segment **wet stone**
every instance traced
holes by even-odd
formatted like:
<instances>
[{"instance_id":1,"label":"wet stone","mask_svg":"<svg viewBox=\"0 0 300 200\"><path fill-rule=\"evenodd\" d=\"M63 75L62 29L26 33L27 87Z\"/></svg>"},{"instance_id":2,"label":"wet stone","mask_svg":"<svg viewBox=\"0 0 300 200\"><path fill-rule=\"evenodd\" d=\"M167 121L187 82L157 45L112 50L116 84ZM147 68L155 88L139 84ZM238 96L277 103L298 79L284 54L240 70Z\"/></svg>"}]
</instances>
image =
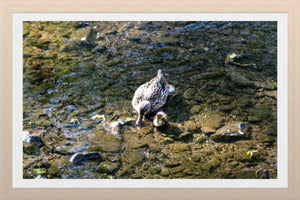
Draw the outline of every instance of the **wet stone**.
<instances>
[{"instance_id":1,"label":"wet stone","mask_svg":"<svg viewBox=\"0 0 300 200\"><path fill-rule=\"evenodd\" d=\"M173 152L179 152L190 151L191 149L190 145L189 144L181 143L177 142L179 143L175 143L168 145L170 146L170 150Z\"/></svg>"},{"instance_id":2,"label":"wet stone","mask_svg":"<svg viewBox=\"0 0 300 200\"><path fill-rule=\"evenodd\" d=\"M207 129L209 129L213 130L220 127L222 125L223 119L224 118L223 113L222 113L218 111L211 111L209 112L204 112L199 115L197 115L194 117L197 124L198 124L202 127L207 127Z\"/></svg>"},{"instance_id":3,"label":"wet stone","mask_svg":"<svg viewBox=\"0 0 300 200\"><path fill-rule=\"evenodd\" d=\"M247 139L249 135L244 133L246 128L247 128L247 123L245 122L235 122L230 124L229 124L217 130L216 133L211 136L214 141L221 142L227 142L234 141L242 139Z\"/></svg>"},{"instance_id":4,"label":"wet stone","mask_svg":"<svg viewBox=\"0 0 300 200\"><path fill-rule=\"evenodd\" d=\"M32 135L28 132L30 131L23 131L23 142L30 143L36 142L41 143L42 143L41 139L39 139L41 138L35 135Z\"/></svg>"},{"instance_id":5,"label":"wet stone","mask_svg":"<svg viewBox=\"0 0 300 200\"><path fill-rule=\"evenodd\" d=\"M101 162L99 166L99 168L100 172L109 173L109 174L114 172L117 171L120 165L121 164L117 162L107 161L103 161L105 162Z\"/></svg>"},{"instance_id":6,"label":"wet stone","mask_svg":"<svg viewBox=\"0 0 300 200\"><path fill-rule=\"evenodd\" d=\"M191 109L191 113L195 114L193 113L199 113L200 109L201 111L201 106L199 105L194 105Z\"/></svg>"},{"instance_id":7,"label":"wet stone","mask_svg":"<svg viewBox=\"0 0 300 200\"><path fill-rule=\"evenodd\" d=\"M193 137L194 137L194 141L196 144L200 144L206 141L206 136L203 134L194 134Z\"/></svg>"},{"instance_id":8,"label":"wet stone","mask_svg":"<svg viewBox=\"0 0 300 200\"><path fill-rule=\"evenodd\" d=\"M170 168L178 166L182 163L181 162L176 160L173 160L169 159L171 160L166 160L164 164L166 167L172 167Z\"/></svg>"},{"instance_id":9,"label":"wet stone","mask_svg":"<svg viewBox=\"0 0 300 200\"><path fill-rule=\"evenodd\" d=\"M75 163L79 162L79 161L91 159L96 159L97 157L97 159L101 157L99 153L97 152L84 153L78 152L80 153L76 153L70 158L70 162Z\"/></svg>"},{"instance_id":10,"label":"wet stone","mask_svg":"<svg viewBox=\"0 0 300 200\"><path fill-rule=\"evenodd\" d=\"M105 130L109 133L110 133L115 136L120 137L121 137L120 134L121 125L119 121L115 121L113 122L108 123L106 121L103 125Z\"/></svg>"},{"instance_id":11,"label":"wet stone","mask_svg":"<svg viewBox=\"0 0 300 200\"><path fill-rule=\"evenodd\" d=\"M253 122L261 121L264 120L271 115L271 110L269 105L265 104L259 104L255 106L251 109L250 110L250 115L248 117L248 121Z\"/></svg>"},{"instance_id":12,"label":"wet stone","mask_svg":"<svg viewBox=\"0 0 300 200\"><path fill-rule=\"evenodd\" d=\"M201 161L201 157L203 156L199 155L193 155L192 157L191 155L191 160L195 162L200 162Z\"/></svg>"},{"instance_id":13,"label":"wet stone","mask_svg":"<svg viewBox=\"0 0 300 200\"><path fill-rule=\"evenodd\" d=\"M216 132L216 130L208 127L201 127L201 130L203 133L208 135Z\"/></svg>"},{"instance_id":14,"label":"wet stone","mask_svg":"<svg viewBox=\"0 0 300 200\"><path fill-rule=\"evenodd\" d=\"M25 154L32 155L39 155L40 153L40 148L44 146L44 144L40 138L40 137L33 135L29 134L29 132L28 131L24 131L23 134L23 151Z\"/></svg>"},{"instance_id":15,"label":"wet stone","mask_svg":"<svg viewBox=\"0 0 300 200\"><path fill-rule=\"evenodd\" d=\"M216 131L216 134L227 135L242 134L242 135L244 134L244 130L247 128L248 124L245 122L235 122L228 124L221 128Z\"/></svg>"},{"instance_id":16,"label":"wet stone","mask_svg":"<svg viewBox=\"0 0 300 200\"><path fill-rule=\"evenodd\" d=\"M228 164L233 167L235 167L240 164L239 163L238 161L230 161Z\"/></svg>"}]
</instances>

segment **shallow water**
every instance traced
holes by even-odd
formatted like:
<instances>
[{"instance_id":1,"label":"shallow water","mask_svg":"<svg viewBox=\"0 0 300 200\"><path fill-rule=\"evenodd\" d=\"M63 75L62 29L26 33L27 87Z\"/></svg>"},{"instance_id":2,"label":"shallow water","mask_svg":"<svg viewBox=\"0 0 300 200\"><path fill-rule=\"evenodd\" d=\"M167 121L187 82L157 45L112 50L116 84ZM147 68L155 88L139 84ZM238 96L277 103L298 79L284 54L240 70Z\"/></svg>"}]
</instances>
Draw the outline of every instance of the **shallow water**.
<instances>
[{"instance_id":1,"label":"shallow water","mask_svg":"<svg viewBox=\"0 0 300 200\"><path fill-rule=\"evenodd\" d=\"M277 178L277 22L24 22L23 39L24 67L23 92L24 96L23 129L37 135L43 142L30 144L23 142L23 178L35 178L41 175L45 178L148 178ZM132 97L138 86L155 77L158 69L162 69L168 82L175 86L176 90L169 98L166 112L168 116L168 127L164 129L153 128L150 121L140 130L135 125L136 114L131 105ZM77 152L98 152L100 157L87 159L74 163L70 162L70 158ZM245 121L248 125L242 134L221 134L232 125L240 124ZM125 125L111 128L111 122L128 120Z\"/></svg>"}]
</instances>

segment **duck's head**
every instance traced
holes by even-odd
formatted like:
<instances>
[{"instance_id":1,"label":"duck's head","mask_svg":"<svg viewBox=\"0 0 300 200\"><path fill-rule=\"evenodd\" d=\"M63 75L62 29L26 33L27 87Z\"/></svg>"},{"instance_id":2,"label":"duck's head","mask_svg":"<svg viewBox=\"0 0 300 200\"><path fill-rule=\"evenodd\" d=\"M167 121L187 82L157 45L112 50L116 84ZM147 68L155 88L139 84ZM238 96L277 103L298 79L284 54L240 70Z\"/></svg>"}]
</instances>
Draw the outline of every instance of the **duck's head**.
<instances>
[{"instance_id":1,"label":"duck's head","mask_svg":"<svg viewBox=\"0 0 300 200\"><path fill-rule=\"evenodd\" d=\"M159 111L155 116L153 120L153 122L154 126L159 127L165 126L167 123L167 114L162 111Z\"/></svg>"}]
</instances>

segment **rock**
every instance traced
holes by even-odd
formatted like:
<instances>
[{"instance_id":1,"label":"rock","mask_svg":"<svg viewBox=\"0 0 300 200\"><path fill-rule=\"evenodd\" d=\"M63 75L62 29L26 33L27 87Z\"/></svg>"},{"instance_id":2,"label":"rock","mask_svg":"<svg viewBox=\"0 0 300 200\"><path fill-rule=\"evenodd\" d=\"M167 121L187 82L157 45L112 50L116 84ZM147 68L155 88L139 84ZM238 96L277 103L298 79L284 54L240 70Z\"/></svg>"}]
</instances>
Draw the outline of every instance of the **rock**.
<instances>
[{"instance_id":1,"label":"rock","mask_svg":"<svg viewBox=\"0 0 300 200\"><path fill-rule=\"evenodd\" d=\"M230 77L231 75L231 81L236 84L240 86L248 86L253 85L253 82L251 81L246 77L241 74L240 74L236 72L231 72Z\"/></svg>"},{"instance_id":2,"label":"rock","mask_svg":"<svg viewBox=\"0 0 300 200\"><path fill-rule=\"evenodd\" d=\"M175 143L168 145L170 146L170 150L173 152L177 153L180 152L189 151L191 150L191 146L189 144L181 143Z\"/></svg>"},{"instance_id":3,"label":"rock","mask_svg":"<svg viewBox=\"0 0 300 200\"><path fill-rule=\"evenodd\" d=\"M234 160L232 162L231 160L228 164L232 167L235 167L239 165L239 162Z\"/></svg>"},{"instance_id":4,"label":"rock","mask_svg":"<svg viewBox=\"0 0 300 200\"><path fill-rule=\"evenodd\" d=\"M181 162L176 160L168 159L170 160L166 160L164 164L165 166L166 167L171 168L181 165Z\"/></svg>"},{"instance_id":5,"label":"rock","mask_svg":"<svg viewBox=\"0 0 300 200\"><path fill-rule=\"evenodd\" d=\"M203 133L208 135L216 132L216 130L208 127L201 127L201 130Z\"/></svg>"},{"instance_id":6,"label":"rock","mask_svg":"<svg viewBox=\"0 0 300 200\"><path fill-rule=\"evenodd\" d=\"M133 120L130 118L125 118L127 119L122 120L124 119L118 119L118 121L121 126L130 125L131 125Z\"/></svg>"},{"instance_id":7,"label":"rock","mask_svg":"<svg viewBox=\"0 0 300 200\"><path fill-rule=\"evenodd\" d=\"M46 179L46 177L41 175L39 175L34 179Z\"/></svg>"},{"instance_id":8,"label":"rock","mask_svg":"<svg viewBox=\"0 0 300 200\"><path fill-rule=\"evenodd\" d=\"M44 144L42 140L38 136L30 134L29 131L23 131L23 151L25 154L32 155L39 155L40 153L40 148L44 146Z\"/></svg>"},{"instance_id":9,"label":"rock","mask_svg":"<svg viewBox=\"0 0 300 200\"><path fill-rule=\"evenodd\" d=\"M191 160L195 162L200 162L201 160L202 155L193 155L192 157L191 155Z\"/></svg>"},{"instance_id":10,"label":"rock","mask_svg":"<svg viewBox=\"0 0 300 200\"><path fill-rule=\"evenodd\" d=\"M202 127L206 127L206 129L214 130L218 128L222 125L223 119L224 117L222 112L216 111L211 111L207 112L204 112L200 114L195 116L195 121L197 125Z\"/></svg>"},{"instance_id":11,"label":"rock","mask_svg":"<svg viewBox=\"0 0 300 200\"><path fill-rule=\"evenodd\" d=\"M105 162L101 162L99 166L100 171L106 173L112 173L118 170L120 163L116 162L108 161L103 161Z\"/></svg>"},{"instance_id":12,"label":"rock","mask_svg":"<svg viewBox=\"0 0 300 200\"><path fill-rule=\"evenodd\" d=\"M247 124L246 122L235 122L224 126L216 131L216 133L212 135L212 139L215 141L222 142L228 142L236 140L248 138L247 137L244 133L245 128L246 130Z\"/></svg>"},{"instance_id":13,"label":"rock","mask_svg":"<svg viewBox=\"0 0 300 200\"><path fill-rule=\"evenodd\" d=\"M200 126L196 121L192 120L188 120L186 121L185 121L183 126L184 130L190 132L188 131L194 132L192 131L197 132L200 128Z\"/></svg>"},{"instance_id":14,"label":"rock","mask_svg":"<svg viewBox=\"0 0 300 200\"><path fill-rule=\"evenodd\" d=\"M244 134L243 132L247 126L248 124L245 122L235 122L224 126L216 131L216 134L229 135L240 134Z\"/></svg>"},{"instance_id":15,"label":"rock","mask_svg":"<svg viewBox=\"0 0 300 200\"><path fill-rule=\"evenodd\" d=\"M115 121L110 123L105 123L104 125L104 129L108 132L115 136L121 137L120 136L119 134L120 132L121 125L119 121Z\"/></svg>"},{"instance_id":16,"label":"rock","mask_svg":"<svg viewBox=\"0 0 300 200\"><path fill-rule=\"evenodd\" d=\"M30 131L23 131L23 142L29 143L38 142L42 142L40 138L41 137L39 137L35 135L32 135L28 132Z\"/></svg>"},{"instance_id":17,"label":"rock","mask_svg":"<svg viewBox=\"0 0 300 200\"><path fill-rule=\"evenodd\" d=\"M194 141L196 144L200 144L206 141L206 138L204 134L194 134L193 137L194 137Z\"/></svg>"},{"instance_id":18,"label":"rock","mask_svg":"<svg viewBox=\"0 0 300 200\"><path fill-rule=\"evenodd\" d=\"M141 41L141 36L137 36L135 37L129 38L129 41L133 43L140 43Z\"/></svg>"},{"instance_id":19,"label":"rock","mask_svg":"<svg viewBox=\"0 0 300 200\"><path fill-rule=\"evenodd\" d=\"M75 153L70 159L70 162L75 163L76 163L83 160L92 159L99 158L101 157L99 153L97 152L91 152L87 153L77 152L79 153Z\"/></svg>"},{"instance_id":20,"label":"rock","mask_svg":"<svg viewBox=\"0 0 300 200\"><path fill-rule=\"evenodd\" d=\"M271 111L272 113L270 106L266 104L257 104L259 105L255 105L249 112L250 113L248 117L248 121L255 122L264 120L271 115Z\"/></svg>"},{"instance_id":21,"label":"rock","mask_svg":"<svg viewBox=\"0 0 300 200\"><path fill-rule=\"evenodd\" d=\"M106 46L101 46L95 49L96 53L101 54L103 53L107 50Z\"/></svg>"},{"instance_id":22,"label":"rock","mask_svg":"<svg viewBox=\"0 0 300 200\"><path fill-rule=\"evenodd\" d=\"M192 114L199 113L200 109L201 111L201 106L199 105L195 105L191 108L191 112Z\"/></svg>"}]
</instances>

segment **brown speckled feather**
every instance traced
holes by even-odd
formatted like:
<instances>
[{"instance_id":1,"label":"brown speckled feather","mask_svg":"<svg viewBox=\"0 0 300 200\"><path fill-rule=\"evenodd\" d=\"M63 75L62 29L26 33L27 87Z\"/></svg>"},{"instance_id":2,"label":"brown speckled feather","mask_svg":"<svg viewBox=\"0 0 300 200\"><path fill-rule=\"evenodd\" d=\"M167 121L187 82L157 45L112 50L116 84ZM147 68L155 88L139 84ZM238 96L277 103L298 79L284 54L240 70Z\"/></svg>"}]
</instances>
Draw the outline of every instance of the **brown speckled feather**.
<instances>
[{"instance_id":1,"label":"brown speckled feather","mask_svg":"<svg viewBox=\"0 0 300 200\"><path fill-rule=\"evenodd\" d=\"M132 103L135 108L135 110L139 103L145 100L149 101L151 105L151 108L149 113L156 111L165 105L167 101L169 91L168 88L168 84L160 70L159 70L157 75L156 77L140 86L136 91L133 98ZM143 113L146 114L148 113Z\"/></svg>"}]
</instances>

